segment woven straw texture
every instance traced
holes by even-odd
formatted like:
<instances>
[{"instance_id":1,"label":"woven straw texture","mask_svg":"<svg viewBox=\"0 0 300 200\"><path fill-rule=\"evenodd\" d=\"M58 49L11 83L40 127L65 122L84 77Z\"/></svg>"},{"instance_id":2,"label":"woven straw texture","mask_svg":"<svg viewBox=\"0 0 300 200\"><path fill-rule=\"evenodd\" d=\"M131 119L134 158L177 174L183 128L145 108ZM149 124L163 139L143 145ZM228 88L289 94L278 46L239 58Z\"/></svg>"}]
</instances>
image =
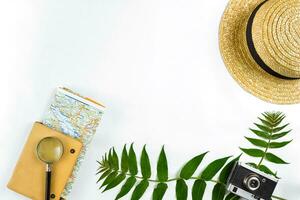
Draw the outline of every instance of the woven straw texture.
<instances>
[{"instance_id":1,"label":"woven straw texture","mask_svg":"<svg viewBox=\"0 0 300 200\"><path fill-rule=\"evenodd\" d=\"M235 80L247 91L263 100L273 103L280 104L294 104L300 102L300 80L287 80L278 78L269 74L258 65L252 57L247 46L246 35L246 28L248 20L251 14L256 7L264 1L262 0L230 0L230 1L223 15L220 26L219 39L221 53L225 64L228 70ZM257 51L260 56L267 65L275 71L285 76L292 77L300 77L300 0L268 0L259 10L255 18L252 31L254 44Z\"/></svg>"}]
</instances>

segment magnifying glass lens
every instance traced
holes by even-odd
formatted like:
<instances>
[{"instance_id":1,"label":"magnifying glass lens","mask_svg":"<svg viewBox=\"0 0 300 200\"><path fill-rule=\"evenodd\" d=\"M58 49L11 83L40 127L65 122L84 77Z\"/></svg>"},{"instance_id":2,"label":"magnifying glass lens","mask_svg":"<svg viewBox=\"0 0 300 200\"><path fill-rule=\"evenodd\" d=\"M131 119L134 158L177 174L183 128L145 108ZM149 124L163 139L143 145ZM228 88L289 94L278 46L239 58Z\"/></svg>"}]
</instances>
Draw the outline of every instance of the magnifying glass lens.
<instances>
[{"instance_id":1,"label":"magnifying glass lens","mask_svg":"<svg viewBox=\"0 0 300 200\"><path fill-rule=\"evenodd\" d=\"M61 158L63 151L63 146L60 140L51 137L47 137L47 138L42 139L38 145L37 150L38 157L43 161L50 164L56 162Z\"/></svg>"},{"instance_id":2,"label":"magnifying glass lens","mask_svg":"<svg viewBox=\"0 0 300 200\"><path fill-rule=\"evenodd\" d=\"M55 162L59 161L63 153L64 148L62 143L59 139L52 137L46 137L41 140L37 146L37 147L36 151L38 158L46 164L46 173L45 196L45 200L50 200L51 172L51 166L49 166Z\"/></svg>"}]
</instances>

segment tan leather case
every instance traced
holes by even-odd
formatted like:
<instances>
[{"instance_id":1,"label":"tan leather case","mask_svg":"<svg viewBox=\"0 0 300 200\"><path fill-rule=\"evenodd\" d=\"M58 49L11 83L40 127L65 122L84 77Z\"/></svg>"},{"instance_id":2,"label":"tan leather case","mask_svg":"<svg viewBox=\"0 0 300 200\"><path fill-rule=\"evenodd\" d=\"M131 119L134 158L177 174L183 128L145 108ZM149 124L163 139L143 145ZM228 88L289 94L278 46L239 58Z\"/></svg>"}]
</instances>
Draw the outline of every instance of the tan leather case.
<instances>
[{"instance_id":1,"label":"tan leather case","mask_svg":"<svg viewBox=\"0 0 300 200\"><path fill-rule=\"evenodd\" d=\"M61 140L64 146L64 152L62 157L60 161L52 165L52 174L51 193L53 198L55 194L55 198L50 199L56 200L60 200L60 195L63 190L68 179L71 174L76 161L82 147L82 143L77 140L59 132L53 130L38 122L35 122L33 126L32 130L29 136L14 170L13 174L7 186L7 187L16 192L35 200L44 200L45 177L45 173L46 165L41 161L37 158L36 151L36 147L38 143L42 138L51 136L56 137Z\"/></svg>"}]
</instances>

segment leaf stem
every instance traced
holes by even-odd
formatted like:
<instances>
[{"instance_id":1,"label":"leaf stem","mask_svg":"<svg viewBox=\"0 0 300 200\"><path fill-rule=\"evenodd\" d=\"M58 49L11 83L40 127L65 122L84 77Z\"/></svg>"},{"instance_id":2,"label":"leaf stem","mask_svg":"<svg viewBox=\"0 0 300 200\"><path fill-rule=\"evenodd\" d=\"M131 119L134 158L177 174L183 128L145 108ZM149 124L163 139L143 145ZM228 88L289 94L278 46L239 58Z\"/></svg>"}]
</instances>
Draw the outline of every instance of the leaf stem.
<instances>
[{"instance_id":1,"label":"leaf stem","mask_svg":"<svg viewBox=\"0 0 300 200\"><path fill-rule=\"evenodd\" d=\"M189 179L200 180L207 181L215 183L217 183L225 185L227 185L217 180L212 180L214 179L209 180L205 180L200 177L192 177Z\"/></svg>"},{"instance_id":2,"label":"leaf stem","mask_svg":"<svg viewBox=\"0 0 300 200\"><path fill-rule=\"evenodd\" d=\"M273 195L272 197L273 199L282 200L286 200L288 199L284 199L284 198Z\"/></svg>"},{"instance_id":3,"label":"leaf stem","mask_svg":"<svg viewBox=\"0 0 300 200\"><path fill-rule=\"evenodd\" d=\"M210 182L217 183L225 185L227 185L217 180L212 180L214 179L209 180L205 180L200 177L192 177L187 180L202 180ZM145 178L141 176L135 175L133 176L132 174L128 173L124 174L127 176L132 176L138 179L144 180ZM170 182L176 181L181 179L183 178L175 177L177 178L173 178L166 180L168 181L164 181L165 183ZM156 179L146 179L147 181L157 183L159 183L162 182ZM121 171L116 171L119 173L124 173Z\"/></svg>"},{"instance_id":4,"label":"leaf stem","mask_svg":"<svg viewBox=\"0 0 300 200\"><path fill-rule=\"evenodd\" d=\"M258 169L260 167L263 161L264 160L267 153L269 149L271 141L271 138L273 134L273 127L274 129L273 125L271 128L270 135L268 140L268 144L264 152L264 154L260 160L257 166L258 166Z\"/></svg>"}]
</instances>

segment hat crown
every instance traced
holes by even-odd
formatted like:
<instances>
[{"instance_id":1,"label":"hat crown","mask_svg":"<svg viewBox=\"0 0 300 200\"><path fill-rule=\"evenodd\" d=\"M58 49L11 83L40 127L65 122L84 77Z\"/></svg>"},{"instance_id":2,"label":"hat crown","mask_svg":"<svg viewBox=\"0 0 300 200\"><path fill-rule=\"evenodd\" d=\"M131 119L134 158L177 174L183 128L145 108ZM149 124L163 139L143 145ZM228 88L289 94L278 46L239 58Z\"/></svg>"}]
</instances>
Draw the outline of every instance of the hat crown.
<instances>
[{"instance_id":1,"label":"hat crown","mask_svg":"<svg viewBox=\"0 0 300 200\"><path fill-rule=\"evenodd\" d=\"M300 78L300 0L268 0L261 6L254 17L252 29L252 37L255 49L260 57L266 65L274 71L281 75L292 78Z\"/></svg>"}]
</instances>

